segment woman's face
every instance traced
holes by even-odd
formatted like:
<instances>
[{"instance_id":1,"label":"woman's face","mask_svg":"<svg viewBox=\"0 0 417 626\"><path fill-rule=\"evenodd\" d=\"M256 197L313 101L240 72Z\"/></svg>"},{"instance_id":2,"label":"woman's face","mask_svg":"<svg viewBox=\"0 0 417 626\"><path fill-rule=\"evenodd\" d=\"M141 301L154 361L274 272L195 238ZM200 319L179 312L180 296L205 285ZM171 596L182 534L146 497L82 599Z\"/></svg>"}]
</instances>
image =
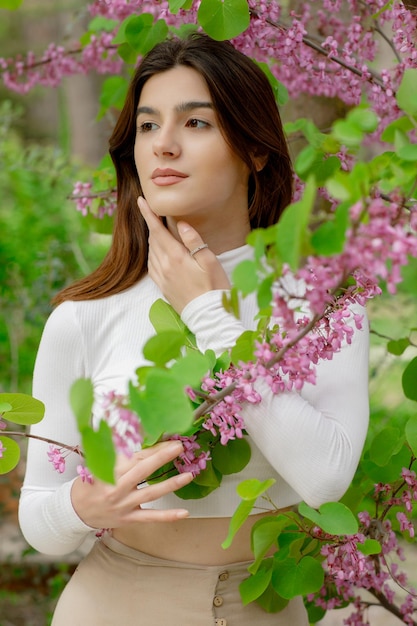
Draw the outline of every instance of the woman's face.
<instances>
[{"instance_id":1,"label":"woman's face","mask_svg":"<svg viewBox=\"0 0 417 626\"><path fill-rule=\"evenodd\" d=\"M142 90L138 106L137 129L134 152L135 162L144 196L155 214L176 220L183 219L196 226L207 221L215 220L216 224L224 227L237 225L242 229L242 220L247 223L249 169L243 161L231 150L223 137L205 80L196 70L183 66L178 66L165 72L155 75L146 82Z\"/></svg>"}]
</instances>

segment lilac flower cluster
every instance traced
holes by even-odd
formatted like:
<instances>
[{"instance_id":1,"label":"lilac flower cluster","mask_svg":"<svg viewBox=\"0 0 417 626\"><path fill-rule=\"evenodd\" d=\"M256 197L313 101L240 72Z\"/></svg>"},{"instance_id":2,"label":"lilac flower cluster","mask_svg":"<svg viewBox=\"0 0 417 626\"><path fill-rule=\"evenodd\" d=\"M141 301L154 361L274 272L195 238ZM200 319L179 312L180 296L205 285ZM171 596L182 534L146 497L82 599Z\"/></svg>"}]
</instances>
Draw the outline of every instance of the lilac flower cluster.
<instances>
[{"instance_id":1,"label":"lilac flower cluster","mask_svg":"<svg viewBox=\"0 0 417 626\"><path fill-rule=\"evenodd\" d=\"M285 19L280 3L273 0L250 0L251 21L248 29L234 40L236 47L260 61L269 62L274 59L272 70L294 96L305 94L340 98L349 105L359 104L364 88L384 124L395 118L398 113L394 97L395 90L406 67L417 67L416 18L398 1L388 4L377 1L364 3L350 0L349 5L352 17L350 22L338 15L342 3L322 0L322 6L313 12L310 3L303 3L298 13L293 12ZM90 42L83 48L78 45L68 52L52 43L38 61L30 51L25 58L0 59L0 67L5 85L10 89L25 93L38 84L55 86L59 84L63 76L95 70L100 73L119 73L121 64L112 41L115 32L91 36ZM188 11L181 10L175 15L169 12L168 1L144 0L97 0L88 7L92 16L98 15L121 22L130 15L147 12L173 26L195 22L200 1L195 0ZM393 69L379 74L369 69L368 64L374 61L381 47L382 37L377 37L383 26L386 31L392 30L392 43L398 62ZM379 12L378 20L372 17Z\"/></svg>"},{"instance_id":2,"label":"lilac flower cluster","mask_svg":"<svg viewBox=\"0 0 417 626\"><path fill-rule=\"evenodd\" d=\"M202 451L200 445L197 441L197 436L195 435L188 437L176 435L169 438L173 440L178 440L182 442L184 450L174 461L174 465L179 473L191 472L195 477L206 468L207 462L211 459L209 451Z\"/></svg>"},{"instance_id":3,"label":"lilac flower cluster","mask_svg":"<svg viewBox=\"0 0 417 626\"><path fill-rule=\"evenodd\" d=\"M113 440L116 450L121 453L129 457L136 451L139 450L143 441L143 434L138 416L133 411L128 408L127 399L122 395L112 391L105 395L100 404L101 413L99 418L106 422L112 430Z\"/></svg>"},{"instance_id":4,"label":"lilac flower cluster","mask_svg":"<svg viewBox=\"0 0 417 626\"><path fill-rule=\"evenodd\" d=\"M0 67L5 87L18 93L25 94L38 85L50 87L57 87L64 77L79 74L85 74L92 70L100 74L117 74L121 72L122 61L117 55L117 48L111 43L115 33L104 33L97 35L92 35L89 43L83 49L76 43L70 51L61 46L51 43L38 60L30 50L24 58L20 56L15 59L0 58Z\"/></svg>"},{"instance_id":5,"label":"lilac flower cluster","mask_svg":"<svg viewBox=\"0 0 417 626\"><path fill-rule=\"evenodd\" d=\"M361 527L358 533L336 541L318 528L314 529L314 536L325 542L320 552L325 558L323 564L326 574L325 584L317 595L311 595L309 599L326 610L341 607L343 602L351 602L356 609L344 623L353 626L364 626L368 623L365 619L366 602L356 595L358 589L365 589L377 598L383 597L391 604L395 604L395 592L389 583L393 580L408 593L399 608L403 623L414 624L413 615L417 609L416 592L408 583L407 575L399 570L398 563L393 561L393 556L404 562L404 554L390 521L384 518L384 513L373 519L366 510L358 514ZM391 507L404 505L411 515L412 503L417 501L417 481L415 472L403 467L401 474L403 489L391 485L379 483L375 485L375 499L379 506L383 505L385 511ZM382 558L364 554L360 548L367 539L375 539L380 543ZM414 537L414 525L404 512L399 512L396 516L399 523L401 532L408 531L410 537ZM334 585L336 593L329 593L329 588Z\"/></svg>"},{"instance_id":6,"label":"lilac flower cluster","mask_svg":"<svg viewBox=\"0 0 417 626\"><path fill-rule=\"evenodd\" d=\"M93 192L92 190L93 186L91 182L85 182L77 181L74 185L72 194L68 198L74 201L77 212L78 211L84 216L88 215L89 213L100 219L104 217L104 215L112 216L116 210L117 204L116 191L112 189L104 192Z\"/></svg>"}]
</instances>

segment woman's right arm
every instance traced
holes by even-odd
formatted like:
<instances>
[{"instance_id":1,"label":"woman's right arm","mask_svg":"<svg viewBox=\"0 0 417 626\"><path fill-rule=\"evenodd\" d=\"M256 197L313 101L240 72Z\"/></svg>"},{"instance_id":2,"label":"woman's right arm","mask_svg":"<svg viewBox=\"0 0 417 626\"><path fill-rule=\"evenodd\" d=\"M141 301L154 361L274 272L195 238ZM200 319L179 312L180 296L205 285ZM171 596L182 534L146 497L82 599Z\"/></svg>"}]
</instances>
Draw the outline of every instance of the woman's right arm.
<instances>
[{"instance_id":1,"label":"woman's right arm","mask_svg":"<svg viewBox=\"0 0 417 626\"><path fill-rule=\"evenodd\" d=\"M135 486L145 480L148 475L179 454L181 447L176 443L167 443L136 454L130 459L119 459L116 471L116 485L107 485L97 480L92 484L83 483L76 473L81 460L78 454L62 450L66 460L66 469L62 474L55 470L47 455L49 444L41 440L30 438L28 446L26 472L19 505L19 520L22 532L29 544L39 551L47 554L62 555L77 549L94 529L115 527L138 521L168 521L186 516L187 512L183 510L161 511L140 510L140 505L178 488L191 480L191 474L180 475L162 483L138 490ZM52 313L44 329L35 365L32 395L45 403L45 416L40 423L31 427L30 434L49 439L74 447L80 445L80 437L75 418L69 403L69 392L74 380L89 376L89 366L80 327L75 316L73 303L65 302Z\"/></svg>"}]
</instances>

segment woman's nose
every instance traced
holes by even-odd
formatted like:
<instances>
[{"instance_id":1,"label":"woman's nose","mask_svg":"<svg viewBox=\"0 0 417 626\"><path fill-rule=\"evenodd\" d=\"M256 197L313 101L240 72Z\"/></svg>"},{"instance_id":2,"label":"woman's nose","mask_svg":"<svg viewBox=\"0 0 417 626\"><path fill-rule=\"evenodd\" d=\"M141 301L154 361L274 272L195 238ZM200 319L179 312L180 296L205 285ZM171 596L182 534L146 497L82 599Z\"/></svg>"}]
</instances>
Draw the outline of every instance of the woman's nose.
<instances>
[{"instance_id":1,"label":"woman's nose","mask_svg":"<svg viewBox=\"0 0 417 626\"><path fill-rule=\"evenodd\" d=\"M161 127L157 132L155 136L154 143L154 153L158 156L162 156L175 157L180 154L181 150L178 138L175 132L172 128L166 127Z\"/></svg>"}]
</instances>

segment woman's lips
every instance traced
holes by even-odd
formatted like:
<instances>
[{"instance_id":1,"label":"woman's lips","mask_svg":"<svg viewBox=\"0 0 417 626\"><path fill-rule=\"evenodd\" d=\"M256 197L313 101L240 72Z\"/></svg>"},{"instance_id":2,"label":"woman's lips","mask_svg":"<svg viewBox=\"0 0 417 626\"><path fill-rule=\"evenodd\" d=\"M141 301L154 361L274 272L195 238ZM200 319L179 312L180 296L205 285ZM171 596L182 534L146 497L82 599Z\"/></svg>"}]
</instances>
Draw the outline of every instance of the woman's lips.
<instances>
[{"instance_id":1,"label":"woman's lips","mask_svg":"<svg viewBox=\"0 0 417 626\"><path fill-rule=\"evenodd\" d=\"M152 182L159 186L166 186L178 183L182 181L189 176L184 173L170 169L156 169L152 174Z\"/></svg>"}]
</instances>

